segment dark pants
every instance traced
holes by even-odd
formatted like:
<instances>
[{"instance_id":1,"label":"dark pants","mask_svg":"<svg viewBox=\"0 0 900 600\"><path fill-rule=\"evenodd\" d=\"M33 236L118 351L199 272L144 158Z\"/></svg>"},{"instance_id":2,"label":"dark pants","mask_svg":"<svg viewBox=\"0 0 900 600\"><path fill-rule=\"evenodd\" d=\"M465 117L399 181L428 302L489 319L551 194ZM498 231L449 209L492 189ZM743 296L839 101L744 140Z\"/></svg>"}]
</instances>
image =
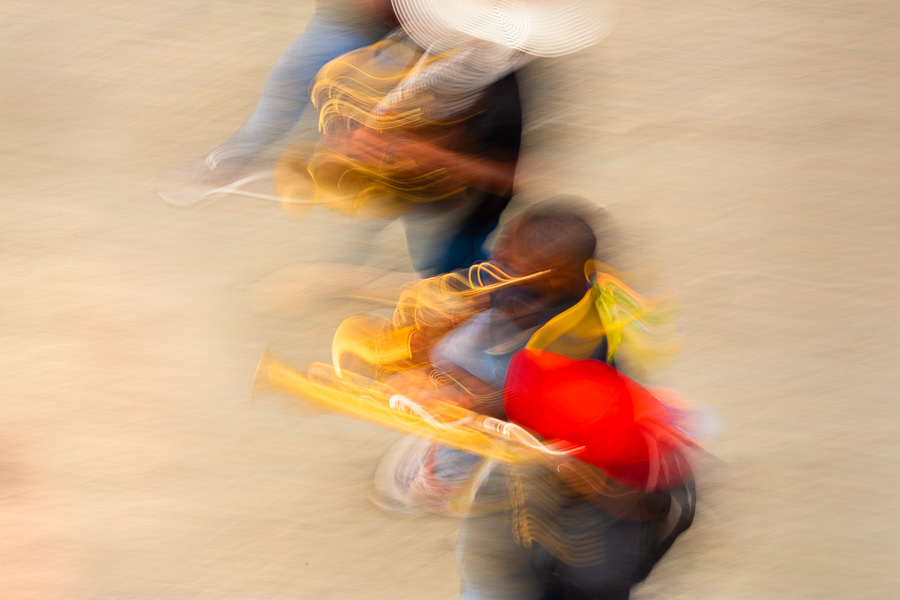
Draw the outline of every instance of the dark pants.
<instances>
[{"instance_id":1,"label":"dark pants","mask_svg":"<svg viewBox=\"0 0 900 600\"><path fill-rule=\"evenodd\" d=\"M462 576L462 599L468 600L628 600L633 585L643 581L680 534L690 526L694 515L695 490L692 482L667 492L672 502L667 516L640 521L618 520L586 501L560 503L551 510L539 509L529 514L539 514L530 525L536 537L525 542L516 533L516 522L522 521L509 510L480 516L471 515L466 518L460 537L459 548Z\"/></svg>"},{"instance_id":2,"label":"dark pants","mask_svg":"<svg viewBox=\"0 0 900 600\"><path fill-rule=\"evenodd\" d=\"M448 243L442 259L442 263L438 267L438 273L446 273L467 268L475 263L487 260L490 252L485 248L486 240L499 224L501 214L511 200L511 196L498 196L485 194Z\"/></svg>"}]
</instances>

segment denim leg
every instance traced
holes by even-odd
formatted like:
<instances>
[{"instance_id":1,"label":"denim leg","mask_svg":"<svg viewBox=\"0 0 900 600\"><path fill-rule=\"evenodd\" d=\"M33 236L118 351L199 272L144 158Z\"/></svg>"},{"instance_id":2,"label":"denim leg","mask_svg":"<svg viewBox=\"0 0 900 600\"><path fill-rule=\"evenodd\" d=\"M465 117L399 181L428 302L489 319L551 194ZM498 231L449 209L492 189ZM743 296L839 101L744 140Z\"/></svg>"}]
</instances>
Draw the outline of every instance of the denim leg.
<instances>
[{"instance_id":1,"label":"denim leg","mask_svg":"<svg viewBox=\"0 0 900 600\"><path fill-rule=\"evenodd\" d=\"M286 49L270 72L254 111L237 132L222 144L219 149L232 149L234 154L251 156L265 149L285 135L294 127L309 102L309 88L318 71L330 60L366 45L369 41L351 26L327 21L315 13L305 31Z\"/></svg>"},{"instance_id":2,"label":"denim leg","mask_svg":"<svg viewBox=\"0 0 900 600\"><path fill-rule=\"evenodd\" d=\"M484 247L487 239L494 228L486 228L480 232L472 233L463 230L458 232L449 242L445 252L437 269L439 273L448 273L453 271L467 268L477 262L481 262L488 259L489 254Z\"/></svg>"},{"instance_id":3,"label":"denim leg","mask_svg":"<svg viewBox=\"0 0 900 600\"><path fill-rule=\"evenodd\" d=\"M449 487L456 487L463 483L472 479L475 468L481 459L478 455L473 454L442 445L436 445L433 452L433 465L432 472L437 479Z\"/></svg>"},{"instance_id":4,"label":"denim leg","mask_svg":"<svg viewBox=\"0 0 900 600\"><path fill-rule=\"evenodd\" d=\"M467 515L464 519L457 542L457 558L460 575L460 600L542 600L544 596L544 585L539 572L535 570L534 549L526 549L516 543L504 512L483 516Z\"/></svg>"},{"instance_id":5,"label":"denim leg","mask_svg":"<svg viewBox=\"0 0 900 600\"><path fill-rule=\"evenodd\" d=\"M465 198L452 198L452 199L415 203L409 212L400 217L406 234L408 248L413 267L420 276L426 277L446 272L443 268L450 245L453 239L461 229L461 225L471 211L472 202Z\"/></svg>"}]
</instances>

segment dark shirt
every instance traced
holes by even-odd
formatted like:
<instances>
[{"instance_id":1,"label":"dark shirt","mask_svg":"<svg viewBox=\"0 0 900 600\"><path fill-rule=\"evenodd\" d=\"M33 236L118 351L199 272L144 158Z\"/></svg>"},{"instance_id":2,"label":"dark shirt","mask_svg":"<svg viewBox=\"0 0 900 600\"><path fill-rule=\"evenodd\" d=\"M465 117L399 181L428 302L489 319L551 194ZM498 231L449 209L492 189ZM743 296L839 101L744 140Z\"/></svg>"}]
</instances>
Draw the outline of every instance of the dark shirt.
<instances>
[{"instance_id":1,"label":"dark shirt","mask_svg":"<svg viewBox=\"0 0 900 600\"><path fill-rule=\"evenodd\" d=\"M465 134L470 145L467 151L490 159L514 164L518 162L521 146L522 124L522 109L518 84L515 73L511 73L488 88L476 107L476 114L465 123ZM473 188L467 191L474 200L472 210L463 221L448 246L439 272L449 272L467 267L476 262L486 260L488 254L484 247L485 240L498 225L501 214L513 197L512 189L504 195Z\"/></svg>"}]
</instances>

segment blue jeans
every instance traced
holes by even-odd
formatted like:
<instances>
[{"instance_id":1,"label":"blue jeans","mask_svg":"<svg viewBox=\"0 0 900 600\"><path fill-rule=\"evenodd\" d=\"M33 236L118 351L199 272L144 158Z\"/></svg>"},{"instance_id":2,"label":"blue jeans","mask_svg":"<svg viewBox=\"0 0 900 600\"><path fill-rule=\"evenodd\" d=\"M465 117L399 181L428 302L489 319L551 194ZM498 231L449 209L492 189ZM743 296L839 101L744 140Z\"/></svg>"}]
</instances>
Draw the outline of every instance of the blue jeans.
<instances>
[{"instance_id":1,"label":"blue jeans","mask_svg":"<svg viewBox=\"0 0 900 600\"><path fill-rule=\"evenodd\" d=\"M365 46L375 40L351 25L325 19L317 12L313 16L306 29L283 53L269 74L254 112L237 131L221 145L220 149L233 151L232 156L245 156L250 159L276 142L293 129L309 102L309 87L321 68L332 59Z\"/></svg>"},{"instance_id":2,"label":"blue jeans","mask_svg":"<svg viewBox=\"0 0 900 600\"><path fill-rule=\"evenodd\" d=\"M462 227L472 210L472 203L465 198L453 198L437 201L415 203L407 213L399 217L405 231L411 260L416 272L425 277L468 267L481 257L473 252L454 252L454 247L465 234ZM487 233L478 245L479 249L484 243Z\"/></svg>"}]
</instances>

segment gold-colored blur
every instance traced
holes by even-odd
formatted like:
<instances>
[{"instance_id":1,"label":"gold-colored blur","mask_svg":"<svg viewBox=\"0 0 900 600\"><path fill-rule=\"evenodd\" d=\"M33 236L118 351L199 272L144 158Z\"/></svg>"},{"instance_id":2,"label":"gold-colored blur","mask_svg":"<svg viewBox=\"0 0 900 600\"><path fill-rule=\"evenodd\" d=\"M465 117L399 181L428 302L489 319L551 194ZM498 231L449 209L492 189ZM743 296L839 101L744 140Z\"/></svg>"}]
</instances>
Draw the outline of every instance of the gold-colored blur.
<instances>
[{"instance_id":1,"label":"gold-colored blur","mask_svg":"<svg viewBox=\"0 0 900 600\"><path fill-rule=\"evenodd\" d=\"M371 155L357 155L349 143L357 131L367 129L379 134L400 132L413 133L434 139L453 134L452 127L465 120L466 114L447 120L430 120L423 108L436 100L426 93L403 99L386 110L380 110L380 103L405 78L447 57L443 55L427 56L414 45L389 38L332 60L321 69L311 90L312 101L318 112L322 142L313 146L303 145L289 149L282 157L275 174L275 189L278 196L288 199L285 210L291 214L295 203L324 204L343 215L370 218L389 218L407 211L410 203L440 200L460 195L467 186L446 172L444 168L420 164L414 156L393 156L391 147L376 149Z\"/></svg>"},{"instance_id":2,"label":"gold-colored blur","mask_svg":"<svg viewBox=\"0 0 900 600\"><path fill-rule=\"evenodd\" d=\"M257 370L256 385L263 384L353 416L482 456L508 462L534 460L536 448L548 455L557 455L519 427L488 418L445 401L430 401L420 407L411 391L402 387L422 378L416 370L424 366L424 377L434 382L435 376L424 349L416 346L417 336L436 340L479 312L489 308L490 293L506 287L530 283L547 275L544 271L515 278L489 262L472 266L465 274L453 273L428 278L402 288L392 319L369 315L354 315L341 322L332 341L332 365L313 363L301 373L265 354ZM595 270L604 266L589 260L584 269L591 286L580 303L551 320L533 334L526 347L548 350L574 358L586 358L605 335L611 339L607 356L611 361L617 349L626 350L631 360L655 357L655 345L646 340L647 323L670 327L673 314L660 310L664 300L647 301L614 276ZM356 367L367 374L363 376L343 366L349 359L356 360ZM465 383L442 374L446 385L465 387Z\"/></svg>"},{"instance_id":3,"label":"gold-colored blur","mask_svg":"<svg viewBox=\"0 0 900 600\"><path fill-rule=\"evenodd\" d=\"M491 459L511 464L536 461L554 456L564 456L574 450L557 448L543 444L522 428L512 424L504 423L450 403L436 401L422 406L402 396L402 390L394 390L384 383L374 382L345 373L338 377L330 366L323 363L308 365L302 374L267 354L260 359L254 382L254 390L269 388L290 394L351 416L369 421L384 427L419 436L443 445Z\"/></svg>"},{"instance_id":4,"label":"gold-colored blur","mask_svg":"<svg viewBox=\"0 0 900 600\"><path fill-rule=\"evenodd\" d=\"M380 309L373 302L284 294L292 309L256 313L245 292L281 268L331 261L411 272L401 224L384 230L374 246L362 243L369 224L319 209L305 221L288 220L268 203L228 196L177 210L158 198L150 182L175 164L201 157L234 132L252 111L269 70L311 21L313 0L58 0L0 1L0 196L4 204L0 227L0 596L5 600L234 600L287 599L446 600L460 593L454 544L458 520L432 518L407 522L375 509L364 494L374 466L399 433L348 418L299 414L274 402L248 403L248 389L262 349L270 344L291 366L330 360L330 340L340 322L353 312ZM584 54L533 65L523 75L527 129L515 187L520 205L562 193L578 194L607 207L625 231L627 268L656 264L681 293L683 354L660 380L721 414L722 432L709 449L719 458L702 474L695 526L633 596L642 600L890 599L900 591L900 454L897 450L900 268L897 78L898 2L886 0L680 1L630 0L614 35ZM301 274L312 288L359 287L345 270ZM310 114L302 132L315 135L315 117Z\"/></svg>"},{"instance_id":5,"label":"gold-colored blur","mask_svg":"<svg viewBox=\"0 0 900 600\"><path fill-rule=\"evenodd\" d=\"M606 272L612 268L590 260L585 267L585 273L591 287L578 304L553 318L532 336L526 347L546 350L574 358L588 358L596 346L596 341L605 336L608 344L607 360L612 361L616 354L627 359L629 364L642 370L671 361L681 347L676 337L675 324L678 314L678 303L672 291L653 298L641 296L617 277Z\"/></svg>"}]
</instances>

